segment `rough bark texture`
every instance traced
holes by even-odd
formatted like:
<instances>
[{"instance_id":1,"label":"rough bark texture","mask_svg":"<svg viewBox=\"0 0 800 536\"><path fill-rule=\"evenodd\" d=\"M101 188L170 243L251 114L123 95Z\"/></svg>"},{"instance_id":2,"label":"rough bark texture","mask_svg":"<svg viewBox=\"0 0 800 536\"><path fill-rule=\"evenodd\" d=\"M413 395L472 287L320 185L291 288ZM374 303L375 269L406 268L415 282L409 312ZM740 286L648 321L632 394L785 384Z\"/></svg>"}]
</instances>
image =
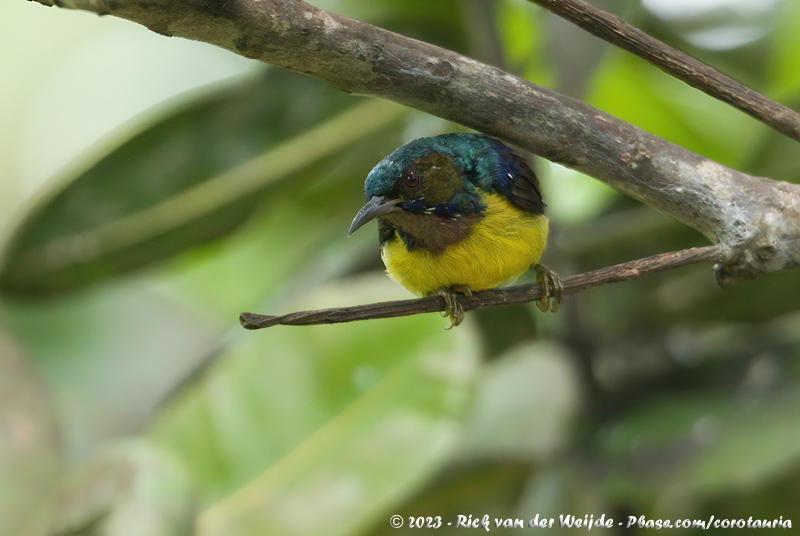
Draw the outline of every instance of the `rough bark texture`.
<instances>
[{"instance_id":1,"label":"rough bark texture","mask_svg":"<svg viewBox=\"0 0 800 536\"><path fill-rule=\"evenodd\" d=\"M725 247L717 273L722 283L800 264L800 186L740 173L670 143L592 107L453 52L321 10L298 0L61 0L56 4L113 15L139 23L158 33L213 43L241 55L315 76L339 90L393 100L504 139L544 157L590 175L691 226ZM34 0L52 6L54 0Z\"/></svg>"}]
</instances>

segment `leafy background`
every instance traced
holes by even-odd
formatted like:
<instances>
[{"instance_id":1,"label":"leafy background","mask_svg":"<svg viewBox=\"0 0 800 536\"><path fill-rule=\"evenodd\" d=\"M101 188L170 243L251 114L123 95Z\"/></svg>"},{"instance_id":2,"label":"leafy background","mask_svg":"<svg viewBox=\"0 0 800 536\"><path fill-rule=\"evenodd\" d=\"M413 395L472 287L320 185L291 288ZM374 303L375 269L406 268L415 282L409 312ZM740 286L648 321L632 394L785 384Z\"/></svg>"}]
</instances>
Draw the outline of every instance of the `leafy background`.
<instances>
[{"instance_id":1,"label":"leafy background","mask_svg":"<svg viewBox=\"0 0 800 536\"><path fill-rule=\"evenodd\" d=\"M159 36L128 22L19 1L0 4L0 228L0 534L138 534L399 534L418 531L390 528L388 516L442 516L445 523L461 515L521 518L562 514L654 518L793 518L800 495L800 299L795 271L777 273L719 290L707 266L686 268L569 297L559 313L545 316L527 305L470 313L462 326L448 333L437 314L341 325L245 332L237 324L239 311L284 312L408 297L382 274L375 237L369 230L346 238L348 224L363 201L362 178L380 158L411 138L456 130L460 127L393 104L340 94L312 79L248 61L207 45ZM588 102L680 145L746 172L797 182L797 145L733 110L520 0L443 2L325 0L316 5L470 55ZM796 106L800 84L800 6L793 1L607 2L598 4L780 101ZM697 233L577 172L539 161L552 223L546 264L567 275L667 250L705 244Z\"/></svg>"}]
</instances>

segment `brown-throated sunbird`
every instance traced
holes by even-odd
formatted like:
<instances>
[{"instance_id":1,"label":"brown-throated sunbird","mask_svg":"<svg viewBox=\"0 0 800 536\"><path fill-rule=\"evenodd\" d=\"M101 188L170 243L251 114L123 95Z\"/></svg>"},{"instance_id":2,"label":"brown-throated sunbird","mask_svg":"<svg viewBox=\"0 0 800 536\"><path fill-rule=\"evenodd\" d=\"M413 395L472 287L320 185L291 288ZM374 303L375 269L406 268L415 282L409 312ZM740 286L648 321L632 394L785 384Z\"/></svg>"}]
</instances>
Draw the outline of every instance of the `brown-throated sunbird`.
<instances>
[{"instance_id":1,"label":"brown-throated sunbird","mask_svg":"<svg viewBox=\"0 0 800 536\"><path fill-rule=\"evenodd\" d=\"M561 283L556 275L538 262L547 243L548 225L538 179L526 161L505 144L484 135L460 133L417 139L399 148L376 165L365 179L365 193L368 201L356 215L349 230L350 235L373 218L377 218L383 261L390 276L418 296L442 295L447 303L444 315L451 318L451 328L461 323L464 311L456 298L456 292L471 296L471 292L493 288L516 278L533 266L543 287L543 297L536 303L542 311L555 311L561 300Z\"/></svg>"}]
</instances>

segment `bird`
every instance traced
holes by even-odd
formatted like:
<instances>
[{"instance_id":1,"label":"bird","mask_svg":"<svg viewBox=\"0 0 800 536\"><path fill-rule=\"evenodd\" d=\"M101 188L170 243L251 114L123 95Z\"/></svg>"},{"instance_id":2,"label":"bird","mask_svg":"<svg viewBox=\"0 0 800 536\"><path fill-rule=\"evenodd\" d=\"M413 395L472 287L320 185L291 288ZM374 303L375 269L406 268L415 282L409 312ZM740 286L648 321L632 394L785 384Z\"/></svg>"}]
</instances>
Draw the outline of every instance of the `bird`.
<instances>
[{"instance_id":1,"label":"bird","mask_svg":"<svg viewBox=\"0 0 800 536\"><path fill-rule=\"evenodd\" d=\"M359 210L349 229L349 236L372 219L377 219L382 260L390 277L418 296L440 295L446 300L443 315L451 318L449 329L460 324L465 316L457 295L472 296L473 292L497 287L514 280L533 267L544 290L536 305L543 311L555 311L561 301L562 284L557 275L539 262L547 243L548 223L538 178L526 160L503 142L482 134L470 133L454 133L416 139L400 147L380 161L367 175L364 186L367 203Z\"/></svg>"}]
</instances>

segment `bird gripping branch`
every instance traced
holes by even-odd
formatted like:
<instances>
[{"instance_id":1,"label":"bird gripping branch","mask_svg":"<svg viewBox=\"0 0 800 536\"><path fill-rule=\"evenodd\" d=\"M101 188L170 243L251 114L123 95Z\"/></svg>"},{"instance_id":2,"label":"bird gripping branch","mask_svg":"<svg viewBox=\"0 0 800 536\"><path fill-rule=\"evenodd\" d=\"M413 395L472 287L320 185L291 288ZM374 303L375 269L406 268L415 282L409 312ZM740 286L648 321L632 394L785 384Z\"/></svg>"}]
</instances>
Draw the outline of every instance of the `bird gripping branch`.
<instances>
[{"instance_id":1,"label":"bird gripping branch","mask_svg":"<svg viewBox=\"0 0 800 536\"><path fill-rule=\"evenodd\" d=\"M376 165L366 178L365 193L368 200L356 216L349 230L350 235L373 218L377 220L383 260L389 276L419 296L442 295L446 302L445 316L451 317L451 328L461 323L464 313L456 295L493 288L515 279L533 266L546 294L537 303L540 309L553 311L559 306L561 286L559 277L538 262L547 243L548 225L538 179L526 160L500 141L478 134L447 134L434 137L417 139L399 148Z\"/></svg>"}]
</instances>

